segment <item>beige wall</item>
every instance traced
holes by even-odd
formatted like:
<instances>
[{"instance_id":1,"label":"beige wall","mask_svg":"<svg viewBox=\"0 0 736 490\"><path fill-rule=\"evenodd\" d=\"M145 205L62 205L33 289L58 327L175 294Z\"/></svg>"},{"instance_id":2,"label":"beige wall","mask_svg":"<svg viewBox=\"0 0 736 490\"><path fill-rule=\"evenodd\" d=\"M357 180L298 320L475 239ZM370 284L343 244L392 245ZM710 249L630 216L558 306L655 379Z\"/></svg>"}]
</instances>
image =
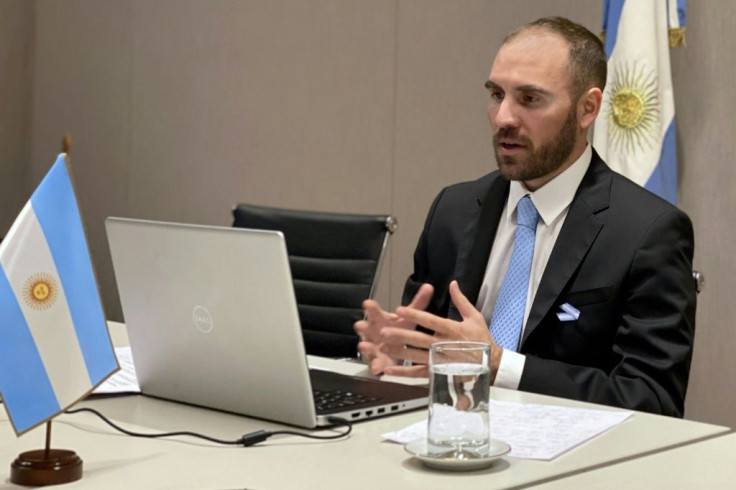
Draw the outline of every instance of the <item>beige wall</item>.
<instances>
[{"instance_id":1,"label":"beige wall","mask_svg":"<svg viewBox=\"0 0 736 490\"><path fill-rule=\"evenodd\" d=\"M121 318L104 233L103 218L110 215L228 225L230 205L240 201L318 210L392 213L400 220L379 292L380 301L395 306L411 264L411 255L430 202L443 185L479 176L494 167L485 112L486 92L483 85L495 51L509 28L546 14L570 16L598 32L602 3L576 0L472 1L421 0L145 1L49 0L35 3L35 34L25 47L33 45L33 105L27 116L32 122L28 189L40 179L58 150L61 133L71 131L74 137L73 170L109 317ZM697 236L695 266L706 273L708 284L700 297L696 350L686 417L736 426L736 414L731 408L736 391L736 376L727 353L736 348L736 332L731 326L734 261L719 258L733 245L736 235L726 224L733 215L732 168L733 98L720 81L736 77L729 39L736 26L732 1L690 2L689 46L674 51L673 66L678 116L681 181L680 204L694 219ZM2 88L3 101L13 89Z\"/></svg>"},{"instance_id":2,"label":"beige wall","mask_svg":"<svg viewBox=\"0 0 736 490\"><path fill-rule=\"evenodd\" d=\"M27 199L28 185L26 178L30 153L30 113L33 55L34 3L23 0L0 0L0 238L2 238Z\"/></svg>"},{"instance_id":3,"label":"beige wall","mask_svg":"<svg viewBox=\"0 0 736 490\"><path fill-rule=\"evenodd\" d=\"M734 37L736 33L736 3L728 0L703 2L688 1L689 11L686 48L674 50L672 61L678 128L679 204L693 219L696 241L694 266L706 274L706 286L698 301L695 350L686 410L689 418L718 422L736 428L736 364L733 360L736 349L736 303L733 296L736 289L736 260L732 254L736 240L736 190L736 166L733 162L736 151L736 120L734 116L736 101L731 85L736 77L736 59L734 55Z\"/></svg>"}]
</instances>

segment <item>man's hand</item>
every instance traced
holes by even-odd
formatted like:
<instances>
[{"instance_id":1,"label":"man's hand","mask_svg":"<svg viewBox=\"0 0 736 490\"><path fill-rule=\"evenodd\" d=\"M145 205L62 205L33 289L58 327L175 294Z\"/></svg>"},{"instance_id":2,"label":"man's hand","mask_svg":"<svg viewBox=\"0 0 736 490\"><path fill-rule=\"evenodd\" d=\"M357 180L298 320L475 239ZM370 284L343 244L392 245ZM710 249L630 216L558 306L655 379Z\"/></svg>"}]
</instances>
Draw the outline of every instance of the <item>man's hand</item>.
<instances>
[{"instance_id":1,"label":"man's hand","mask_svg":"<svg viewBox=\"0 0 736 490\"><path fill-rule=\"evenodd\" d=\"M380 352L392 359L402 359L410 361L415 365L410 366L386 365L383 370L387 374L402 376L428 376L428 350L432 343L443 341L476 341L491 344L491 377L495 378L503 350L496 345L482 315L460 291L457 281L453 281L449 287L451 298L463 320L459 322L434 315L409 306L398 308L396 314L405 324L420 325L434 332L434 335L387 325L380 329Z\"/></svg>"},{"instance_id":2,"label":"man's hand","mask_svg":"<svg viewBox=\"0 0 736 490\"><path fill-rule=\"evenodd\" d=\"M390 327L405 330L412 330L416 327L415 323L408 322L400 317L395 313L390 313L384 310L376 301L367 300L362 303L366 318L355 323L354 328L362 340L358 345L358 349L362 356L369 361L371 371L375 374L383 373L387 367L395 365L399 359L391 357L380 351L379 345L381 341L381 332L384 327ZM424 310L429 303L433 294L433 286L424 283L417 292L408 307L419 310Z\"/></svg>"}]
</instances>

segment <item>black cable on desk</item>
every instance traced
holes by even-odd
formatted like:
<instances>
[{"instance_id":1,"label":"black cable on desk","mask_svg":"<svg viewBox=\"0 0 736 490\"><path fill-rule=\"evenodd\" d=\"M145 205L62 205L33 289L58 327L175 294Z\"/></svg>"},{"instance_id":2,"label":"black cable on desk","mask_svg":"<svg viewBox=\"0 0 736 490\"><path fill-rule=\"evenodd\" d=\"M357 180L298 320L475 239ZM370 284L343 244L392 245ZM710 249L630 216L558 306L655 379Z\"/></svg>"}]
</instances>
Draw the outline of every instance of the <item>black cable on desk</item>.
<instances>
[{"instance_id":1,"label":"black cable on desk","mask_svg":"<svg viewBox=\"0 0 736 490\"><path fill-rule=\"evenodd\" d=\"M333 425L319 429L324 430L342 426L348 427L346 431L338 434L323 436L301 432L288 430L268 431L256 431L243 435L240 439L234 440L224 440L193 432L187 431L148 434L135 432L124 429L113 422L97 410L89 408L68 409L65 413L70 414L74 414L82 412L89 412L94 414L115 429L122 433L133 437L150 438L161 438L168 437L185 436L197 438L224 445L237 445L247 447L264 441L274 435L294 435L313 439L330 440L338 439L346 436L350 434L352 430L352 425L350 421L339 417L327 417L327 420Z\"/></svg>"}]
</instances>

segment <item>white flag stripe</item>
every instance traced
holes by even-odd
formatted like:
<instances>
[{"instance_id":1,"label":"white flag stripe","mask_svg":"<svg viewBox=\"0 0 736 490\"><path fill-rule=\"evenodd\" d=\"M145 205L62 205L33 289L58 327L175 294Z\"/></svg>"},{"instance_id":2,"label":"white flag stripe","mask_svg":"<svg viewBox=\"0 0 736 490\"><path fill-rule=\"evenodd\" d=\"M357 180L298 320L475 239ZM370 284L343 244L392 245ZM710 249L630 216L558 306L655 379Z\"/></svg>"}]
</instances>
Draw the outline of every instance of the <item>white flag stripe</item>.
<instances>
[{"instance_id":1,"label":"white flag stripe","mask_svg":"<svg viewBox=\"0 0 736 490\"><path fill-rule=\"evenodd\" d=\"M78 399L80 394L89 391L92 387L84 359L76 338L76 334L68 308L66 298L53 259L46 243L45 237L29 201L23 209L18 219L13 240L20 240L24 245L1 257L3 267L20 306L40 354L60 406L65 408ZM32 306L28 286L29 276L28 271L45 274L53 278L56 294L51 307L45 309Z\"/></svg>"},{"instance_id":2,"label":"white flag stripe","mask_svg":"<svg viewBox=\"0 0 736 490\"><path fill-rule=\"evenodd\" d=\"M609 118L605 112L597 118L594 134L594 146L603 159L616 171L625 175L644 187L661 158L663 138L674 117L674 100L670 75L669 43L667 31L667 5L661 1L644 1L637 0L624 2L616 35L616 43L609 59L609 65L607 87L607 98L616 85L615 79L625 72L630 73L629 77L639 83L656 79L657 91L657 106L647 108L657 112L653 138L647 138L647 144L638 144L635 155L625 151L614 151L611 147L610 135L611 131Z\"/></svg>"},{"instance_id":3,"label":"white flag stripe","mask_svg":"<svg viewBox=\"0 0 736 490\"><path fill-rule=\"evenodd\" d=\"M680 26L679 20L678 5L678 0L667 0L668 12L669 28L679 28Z\"/></svg>"}]
</instances>

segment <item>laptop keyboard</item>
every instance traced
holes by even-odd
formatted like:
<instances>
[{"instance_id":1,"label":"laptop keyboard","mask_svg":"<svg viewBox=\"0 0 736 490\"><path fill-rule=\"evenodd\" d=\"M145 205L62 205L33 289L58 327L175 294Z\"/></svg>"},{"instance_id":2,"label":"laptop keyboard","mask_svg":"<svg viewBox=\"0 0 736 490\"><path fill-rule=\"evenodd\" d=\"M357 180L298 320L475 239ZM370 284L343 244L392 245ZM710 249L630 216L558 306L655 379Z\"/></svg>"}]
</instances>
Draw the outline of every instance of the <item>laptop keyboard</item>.
<instances>
[{"instance_id":1,"label":"laptop keyboard","mask_svg":"<svg viewBox=\"0 0 736 490\"><path fill-rule=\"evenodd\" d=\"M317 410L331 410L341 408L347 408L356 405L378 401L379 397L367 396L348 391L338 390L322 391L314 389L313 394Z\"/></svg>"}]
</instances>

